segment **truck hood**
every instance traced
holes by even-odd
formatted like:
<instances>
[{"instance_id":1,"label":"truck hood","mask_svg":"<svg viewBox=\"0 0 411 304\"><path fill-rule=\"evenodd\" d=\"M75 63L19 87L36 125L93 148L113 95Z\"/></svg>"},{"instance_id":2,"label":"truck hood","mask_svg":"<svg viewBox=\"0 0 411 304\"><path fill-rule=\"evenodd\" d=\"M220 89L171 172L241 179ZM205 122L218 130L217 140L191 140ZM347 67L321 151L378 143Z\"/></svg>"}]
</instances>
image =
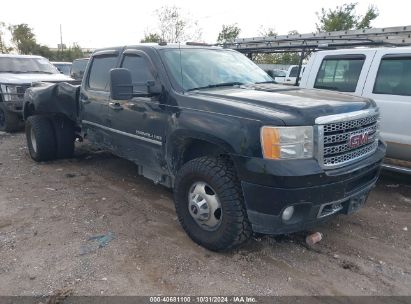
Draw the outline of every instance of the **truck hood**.
<instances>
[{"instance_id":1,"label":"truck hood","mask_svg":"<svg viewBox=\"0 0 411 304\"><path fill-rule=\"evenodd\" d=\"M51 74L31 73L0 73L0 83L13 84L31 84L34 82L44 81L45 82L53 82L72 81L73 79L63 74Z\"/></svg>"},{"instance_id":2,"label":"truck hood","mask_svg":"<svg viewBox=\"0 0 411 304\"><path fill-rule=\"evenodd\" d=\"M230 114L229 111L235 112L234 115L239 115L238 111L241 111L243 116L247 118L253 118L265 121L270 120L270 118L281 119L285 125L313 125L317 117L357 111L377 106L372 100L341 93L323 90L303 89L295 87L286 87L282 85L264 84L251 87L241 87L219 88L195 91L196 96L229 108L226 114Z\"/></svg>"}]
</instances>

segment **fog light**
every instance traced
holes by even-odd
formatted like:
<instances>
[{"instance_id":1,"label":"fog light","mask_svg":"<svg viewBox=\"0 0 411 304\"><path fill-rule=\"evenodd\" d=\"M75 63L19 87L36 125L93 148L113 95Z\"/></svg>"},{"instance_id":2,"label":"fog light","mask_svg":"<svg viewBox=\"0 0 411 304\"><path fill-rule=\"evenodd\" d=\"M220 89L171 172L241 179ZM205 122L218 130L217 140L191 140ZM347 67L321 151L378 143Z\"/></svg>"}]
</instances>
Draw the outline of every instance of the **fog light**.
<instances>
[{"instance_id":1,"label":"fog light","mask_svg":"<svg viewBox=\"0 0 411 304\"><path fill-rule=\"evenodd\" d=\"M287 221L290 220L293 215L294 211L294 207L292 206L287 207L283 212L282 215L282 219L283 221Z\"/></svg>"}]
</instances>

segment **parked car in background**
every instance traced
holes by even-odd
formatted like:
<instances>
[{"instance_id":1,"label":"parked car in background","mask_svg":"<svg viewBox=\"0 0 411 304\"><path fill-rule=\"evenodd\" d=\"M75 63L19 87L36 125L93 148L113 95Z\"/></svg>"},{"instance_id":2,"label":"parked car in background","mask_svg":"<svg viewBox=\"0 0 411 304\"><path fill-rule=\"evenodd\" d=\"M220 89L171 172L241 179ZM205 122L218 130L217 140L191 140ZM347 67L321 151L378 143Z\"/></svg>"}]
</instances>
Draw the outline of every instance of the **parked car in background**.
<instances>
[{"instance_id":1,"label":"parked car in background","mask_svg":"<svg viewBox=\"0 0 411 304\"><path fill-rule=\"evenodd\" d=\"M23 103L23 99L26 89L30 87L33 83L42 81L51 82L71 81L71 78L62 74L45 58L40 56L24 55L0 54L0 131L5 131L10 132L18 130L21 124Z\"/></svg>"},{"instance_id":2,"label":"parked car in background","mask_svg":"<svg viewBox=\"0 0 411 304\"><path fill-rule=\"evenodd\" d=\"M377 136L378 109L372 100L345 94L288 87L272 83L272 78L245 56L233 50L211 47L161 43L101 49L93 53L80 86L74 86L64 83L30 88L25 95L24 109L28 150L34 161L43 161L73 156L75 137L86 139L95 145L134 162L138 165L138 173L160 184L174 189L175 210L182 227L195 242L211 250L226 250L244 243L254 232L268 234L284 234L307 229L340 214L350 214L363 206L370 190L374 187L385 152L385 146ZM340 147L334 144L342 137L350 138L350 142ZM374 130L364 141L361 135L370 128ZM356 132L352 132L351 125L356 125Z\"/></svg>"},{"instance_id":3,"label":"parked car in background","mask_svg":"<svg viewBox=\"0 0 411 304\"><path fill-rule=\"evenodd\" d=\"M291 65L288 69L286 73L286 75L283 84L291 85L295 85L296 84L299 66L297 65ZM300 74L299 75L300 80L305 70L306 65L302 65L301 68Z\"/></svg>"},{"instance_id":4,"label":"parked car in background","mask_svg":"<svg viewBox=\"0 0 411 304\"><path fill-rule=\"evenodd\" d=\"M61 73L65 75L70 76L70 72L72 63L70 62L51 62Z\"/></svg>"},{"instance_id":5,"label":"parked car in background","mask_svg":"<svg viewBox=\"0 0 411 304\"><path fill-rule=\"evenodd\" d=\"M350 49L318 52L312 55L308 63L300 84L304 88L313 88L344 92L374 99L381 111L381 136L387 143L387 157L403 161L411 161L411 47L402 47L392 48ZM406 171L400 168L396 168L390 164L385 166L395 170Z\"/></svg>"},{"instance_id":6,"label":"parked car in background","mask_svg":"<svg viewBox=\"0 0 411 304\"><path fill-rule=\"evenodd\" d=\"M75 59L72 64L70 72L70 75L74 80L81 81L85 70L87 66L89 59L90 58L82 58L80 59Z\"/></svg>"},{"instance_id":7,"label":"parked car in background","mask_svg":"<svg viewBox=\"0 0 411 304\"><path fill-rule=\"evenodd\" d=\"M272 77L275 81L275 82L279 83L283 83L285 80L285 79L287 72L286 70L276 69L271 69L273 70L268 70L266 71L268 75Z\"/></svg>"}]
</instances>

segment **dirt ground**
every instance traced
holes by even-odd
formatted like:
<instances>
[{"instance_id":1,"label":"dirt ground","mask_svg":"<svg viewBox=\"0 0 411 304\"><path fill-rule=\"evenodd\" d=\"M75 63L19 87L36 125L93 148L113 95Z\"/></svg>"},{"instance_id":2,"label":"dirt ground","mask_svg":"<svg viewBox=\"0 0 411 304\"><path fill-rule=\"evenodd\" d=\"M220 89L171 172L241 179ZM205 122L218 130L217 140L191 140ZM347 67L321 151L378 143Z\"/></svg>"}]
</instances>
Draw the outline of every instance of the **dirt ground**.
<instances>
[{"instance_id":1,"label":"dirt ground","mask_svg":"<svg viewBox=\"0 0 411 304\"><path fill-rule=\"evenodd\" d=\"M181 229L177 220L170 191L136 175L136 167L131 163L104 152L92 150L86 143L81 146L74 159L37 164L30 159L26 148L24 134L10 134L1 133L0 138L0 295L47 295L63 289L72 291L74 295L325 295L411 295L411 212L411 178L384 174L368 200L365 208L350 216L341 216L316 230L324 234L323 240L309 249L304 242L306 232L280 237L254 238L241 249L222 254L210 252L192 242Z\"/></svg>"}]
</instances>

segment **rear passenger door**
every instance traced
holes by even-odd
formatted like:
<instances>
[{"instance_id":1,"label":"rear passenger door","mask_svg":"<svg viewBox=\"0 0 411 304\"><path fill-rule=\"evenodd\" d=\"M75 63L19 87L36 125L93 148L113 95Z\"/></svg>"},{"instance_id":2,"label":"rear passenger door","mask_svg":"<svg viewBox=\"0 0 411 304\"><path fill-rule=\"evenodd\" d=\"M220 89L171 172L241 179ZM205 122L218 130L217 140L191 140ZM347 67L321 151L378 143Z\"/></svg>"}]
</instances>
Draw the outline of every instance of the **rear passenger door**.
<instances>
[{"instance_id":1,"label":"rear passenger door","mask_svg":"<svg viewBox=\"0 0 411 304\"><path fill-rule=\"evenodd\" d=\"M388 157L411 160L411 59L411 49L383 49L378 51L375 57L366 82L362 96L374 99L379 107L381 112L381 134L383 138L388 144Z\"/></svg>"},{"instance_id":2,"label":"rear passenger door","mask_svg":"<svg viewBox=\"0 0 411 304\"><path fill-rule=\"evenodd\" d=\"M82 109L82 120L83 128L87 135L87 138L92 142L100 146L106 147L110 147L111 144L109 131L109 104L110 96L109 87L110 83L109 78L109 71L116 66L119 58L117 51L101 51L94 55L88 69L87 75L80 92L80 98Z\"/></svg>"}]
</instances>

